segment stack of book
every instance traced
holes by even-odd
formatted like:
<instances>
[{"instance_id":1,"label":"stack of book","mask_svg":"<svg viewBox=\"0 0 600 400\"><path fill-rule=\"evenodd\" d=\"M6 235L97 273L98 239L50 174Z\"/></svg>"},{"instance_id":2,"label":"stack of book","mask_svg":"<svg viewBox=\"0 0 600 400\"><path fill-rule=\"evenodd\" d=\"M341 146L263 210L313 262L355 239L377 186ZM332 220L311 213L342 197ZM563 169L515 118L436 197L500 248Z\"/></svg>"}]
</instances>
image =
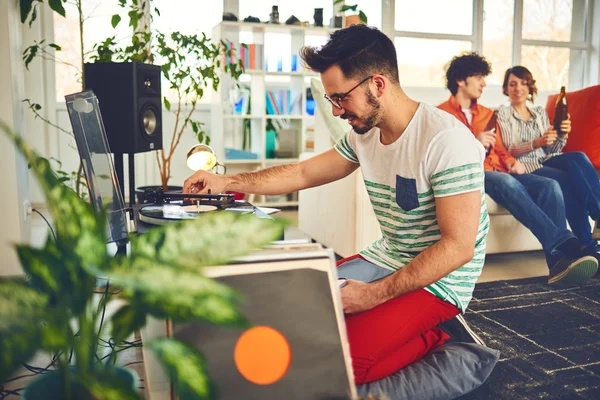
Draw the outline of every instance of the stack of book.
<instances>
[{"instance_id":1,"label":"stack of book","mask_svg":"<svg viewBox=\"0 0 600 400\"><path fill-rule=\"evenodd\" d=\"M275 91L269 89L266 93L266 113L269 115L301 115L301 93L288 90L279 90Z\"/></svg>"}]
</instances>

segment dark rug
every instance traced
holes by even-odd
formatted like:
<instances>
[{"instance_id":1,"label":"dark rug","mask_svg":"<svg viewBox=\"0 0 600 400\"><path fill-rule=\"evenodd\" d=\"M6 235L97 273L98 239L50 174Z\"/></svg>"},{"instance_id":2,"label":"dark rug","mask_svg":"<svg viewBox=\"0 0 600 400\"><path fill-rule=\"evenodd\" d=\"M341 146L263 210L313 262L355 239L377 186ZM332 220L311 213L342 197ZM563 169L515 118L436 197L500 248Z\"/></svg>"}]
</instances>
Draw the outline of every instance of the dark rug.
<instances>
[{"instance_id":1,"label":"dark rug","mask_svg":"<svg viewBox=\"0 0 600 400\"><path fill-rule=\"evenodd\" d=\"M500 350L500 360L485 384L461 399L600 399L600 280L594 279L582 286L554 289L547 286L547 277L491 282L477 285L465 317L473 329L479 334L489 347Z\"/></svg>"}]
</instances>

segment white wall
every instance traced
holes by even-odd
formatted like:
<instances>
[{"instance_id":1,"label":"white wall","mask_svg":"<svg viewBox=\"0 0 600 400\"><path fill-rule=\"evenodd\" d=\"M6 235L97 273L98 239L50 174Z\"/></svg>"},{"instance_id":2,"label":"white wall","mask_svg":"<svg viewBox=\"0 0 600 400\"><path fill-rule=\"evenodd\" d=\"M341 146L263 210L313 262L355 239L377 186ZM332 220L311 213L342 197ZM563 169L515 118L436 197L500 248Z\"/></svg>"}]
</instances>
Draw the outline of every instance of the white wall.
<instances>
[{"instance_id":1,"label":"white wall","mask_svg":"<svg viewBox=\"0 0 600 400\"><path fill-rule=\"evenodd\" d=\"M2 224L0 231L0 276L21 274L21 269L14 250L14 243L28 243L29 223L23 219L24 212L23 202L29 199L27 166L22 157L18 155L13 144L8 140L4 134L0 134L0 187L2 191L0 198L0 220ZM19 132L26 133L26 126L23 107L20 101L24 92L22 68L20 68L21 58L21 33L16 1L10 0L0 0L0 119Z\"/></svg>"}]
</instances>

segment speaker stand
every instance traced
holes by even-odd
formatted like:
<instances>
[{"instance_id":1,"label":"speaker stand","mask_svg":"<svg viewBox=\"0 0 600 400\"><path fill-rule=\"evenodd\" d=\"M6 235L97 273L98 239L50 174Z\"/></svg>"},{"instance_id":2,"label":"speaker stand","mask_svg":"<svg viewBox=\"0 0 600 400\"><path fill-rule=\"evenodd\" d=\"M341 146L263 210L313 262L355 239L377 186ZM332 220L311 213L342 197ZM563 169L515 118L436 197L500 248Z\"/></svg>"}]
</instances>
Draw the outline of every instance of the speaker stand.
<instances>
[{"instance_id":1,"label":"speaker stand","mask_svg":"<svg viewBox=\"0 0 600 400\"><path fill-rule=\"evenodd\" d=\"M129 168L128 166L129 178L129 204L132 209L136 201L135 184L135 170L134 153L128 153L128 160Z\"/></svg>"},{"instance_id":2,"label":"speaker stand","mask_svg":"<svg viewBox=\"0 0 600 400\"><path fill-rule=\"evenodd\" d=\"M129 205L132 209L135 202L135 162L133 153L128 153L128 162L129 184ZM114 161L117 178L122 197L125 198L125 194L124 169L124 162L123 157L124 153L114 153Z\"/></svg>"}]
</instances>

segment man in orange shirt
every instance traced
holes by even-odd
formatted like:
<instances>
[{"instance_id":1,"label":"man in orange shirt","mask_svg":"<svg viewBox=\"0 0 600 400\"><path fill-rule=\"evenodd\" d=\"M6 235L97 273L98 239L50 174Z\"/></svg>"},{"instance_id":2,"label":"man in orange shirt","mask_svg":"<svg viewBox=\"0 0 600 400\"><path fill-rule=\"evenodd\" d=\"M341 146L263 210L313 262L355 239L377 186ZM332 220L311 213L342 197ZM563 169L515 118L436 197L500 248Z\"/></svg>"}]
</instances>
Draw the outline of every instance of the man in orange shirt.
<instances>
[{"instance_id":1,"label":"man in orange shirt","mask_svg":"<svg viewBox=\"0 0 600 400\"><path fill-rule=\"evenodd\" d=\"M589 279L589 268L597 270L598 264L595 258L566 227L566 216L563 196L559 185L551 179L526 173L524 166L507 152L501 140L501 135L496 133L495 115L493 111L479 104L478 101L486 85L485 78L491 71L491 66L486 59L475 53L467 53L453 58L446 71L447 86L451 93L449 100L439 105L439 108L451 114L468 127L487 150L487 155L484 162L485 176L485 191L492 199L505 208L534 234L542 244L549 269L549 285L560 282L577 284Z\"/></svg>"}]
</instances>

